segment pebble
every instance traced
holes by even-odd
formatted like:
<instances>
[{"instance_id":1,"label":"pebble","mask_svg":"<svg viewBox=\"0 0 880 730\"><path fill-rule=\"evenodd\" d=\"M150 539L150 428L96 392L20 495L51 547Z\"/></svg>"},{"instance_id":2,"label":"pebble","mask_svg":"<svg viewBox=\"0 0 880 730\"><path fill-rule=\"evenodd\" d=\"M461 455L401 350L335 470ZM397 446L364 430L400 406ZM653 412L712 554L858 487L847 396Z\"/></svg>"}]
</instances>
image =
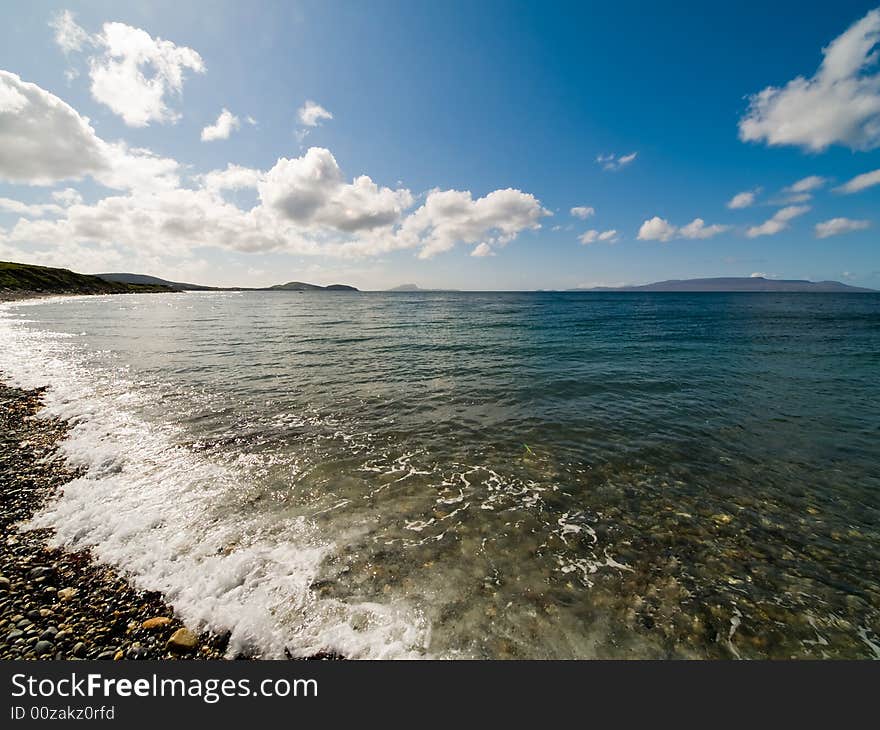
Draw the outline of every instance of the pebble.
<instances>
[{"instance_id":1,"label":"pebble","mask_svg":"<svg viewBox=\"0 0 880 730\"><path fill-rule=\"evenodd\" d=\"M194 651L198 645L198 637L191 631L184 627L179 629L168 639L167 646L169 650L182 653Z\"/></svg>"},{"instance_id":2,"label":"pebble","mask_svg":"<svg viewBox=\"0 0 880 730\"><path fill-rule=\"evenodd\" d=\"M73 598L78 593L78 589L73 587L67 587L57 591L57 595L60 601L67 601Z\"/></svg>"},{"instance_id":3,"label":"pebble","mask_svg":"<svg viewBox=\"0 0 880 730\"><path fill-rule=\"evenodd\" d=\"M164 627L173 622L171 618L162 616L154 617L146 620L141 624L142 628L150 630Z\"/></svg>"},{"instance_id":4,"label":"pebble","mask_svg":"<svg viewBox=\"0 0 880 730\"><path fill-rule=\"evenodd\" d=\"M54 645L49 641L41 640L36 643L34 647L34 651L38 656L52 652L54 649Z\"/></svg>"}]
</instances>

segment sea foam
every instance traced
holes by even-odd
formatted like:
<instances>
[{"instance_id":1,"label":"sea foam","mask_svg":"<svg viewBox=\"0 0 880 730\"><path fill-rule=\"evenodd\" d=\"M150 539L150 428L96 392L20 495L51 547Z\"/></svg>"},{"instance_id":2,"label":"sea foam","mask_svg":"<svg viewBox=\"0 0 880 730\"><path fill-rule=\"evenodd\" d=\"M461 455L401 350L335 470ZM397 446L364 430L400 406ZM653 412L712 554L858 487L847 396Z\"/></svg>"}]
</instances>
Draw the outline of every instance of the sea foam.
<instances>
[{"instance_id":1,"label":"sea foam","mask_svg":"<svg viewBox=\"0 0 880 730\"><path fill-rule=\"evenodd\" d=\"M216 507L242 486L246 476L232 465L216 463L182 445L182 430L170 423L150 423L134 414L140 402L155 396L111 368L96 367L73 336L29 327L21 304L0 306L0 371L15 384L26 389L48 385L42 416L64 418L73 425L60 450L69 463L83 468L85 475L70 482L23 528L53 527L55 544L70 549L90 549L97 560L116 566L140 589L162 591L188 626L230 633L229 655L247 651L270 659L332 651L351 658L412 658L426 655L430 631L426 620L410 607L393 603L351 602L319 596L311 587L319 575L322 562L339 548L304 517L267 520L254 515L221 513Z\"/></svg>"}]
</instances>

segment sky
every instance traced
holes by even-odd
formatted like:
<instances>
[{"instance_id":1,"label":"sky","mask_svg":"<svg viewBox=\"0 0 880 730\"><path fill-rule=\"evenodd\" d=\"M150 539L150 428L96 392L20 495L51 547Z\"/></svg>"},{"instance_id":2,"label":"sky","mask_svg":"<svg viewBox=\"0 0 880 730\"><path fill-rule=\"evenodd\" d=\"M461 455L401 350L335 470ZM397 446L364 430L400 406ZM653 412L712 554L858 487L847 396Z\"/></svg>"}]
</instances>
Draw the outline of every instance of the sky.
<instances>
[{"instance_id":1,"label":"sky","mask_svg":"<svg viewBox=\"0 0 880 730\"><path fill-rule=\"evenodd\" d=\"M880 289L880 8L861 2L688 3L370 2L35 2L0 8L0 258L95 273L126 271L203 284L261 286L294 280L380 289L401 285L484 290L556 289L634 284L674 278L741 276L833 280Z\"/></svg>"}]
</instances>

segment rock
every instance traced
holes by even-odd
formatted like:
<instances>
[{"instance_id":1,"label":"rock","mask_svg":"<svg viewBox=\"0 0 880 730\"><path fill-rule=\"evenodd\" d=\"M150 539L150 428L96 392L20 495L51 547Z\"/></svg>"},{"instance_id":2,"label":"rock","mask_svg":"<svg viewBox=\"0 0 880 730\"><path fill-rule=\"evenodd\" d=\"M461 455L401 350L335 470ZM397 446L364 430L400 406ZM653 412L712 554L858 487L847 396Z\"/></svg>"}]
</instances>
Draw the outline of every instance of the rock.
<instances>
[{"instance_id":1,"label":"rock","mask_svg":"<svg viewBox=\"0 0 880 730\"><path fill-rule=\"evenodd\" d=\"M167 648L173 651L181 653L192 652L198 647L198 637L191 631L184 627L179 629L168 639Z\"/></svg>"},{"instance_id":2,"label":"rock","mask_svg":"<svg viewBox=\"0 0 880 730\"><path fill-rule=\"evenodd\" d=\"M0 576L0 589L5 590L9 590L11 587L11 581L4 576Z\"/></svg>"},{"instance_id":3,"label":"rock","mask_svg":"<svg viewBox=\"0 0 880 730\"><path fill-rule=\"evenodd\" d=\"M115 649L112 649L101 652L96 658L98 660L113 660L116 652Z\"/></svg>"},{"instance_id":4,"label":"rock","mask_svg":"<svg viewBox=\"0 0 880 730\"><path fill-rule=\"evenodd\" d=\"M149 630L165 627L173 621L170 617L158 616L146 620L141 624L142 628Z\"/></svg>"},{"instance_id":5,"label":"rock","mask_svg":"<svg viewBox=\"0 0 880 730\"><path fill-rule=\"evenodd\" d=\"M34 653L39 656L45 654L52 652L54 650L54 646L51 641L41 640L36 643L34 647Z\"/></svg>"},{"instance_id":6,"label":"rock","mask_svg":"<svg viewBox=\"0 0 880 730\"><path fill-rule=\"evenodd\" d=\"M148 652L146 648L139 644L135 643L130 647L126 653L126 657L133 660L144 659L148 657Z\"/></svg>"},{"instance_id":7,"label":"rock","mask_svg":"<svg viewBox=\"0 0 880 730\"><path fill-rule=\"evenodd\" d=\"M113 657L114 661L118 661L123 659L125 655L124 651L120 649L115 653Z\"/></svg>"},{"instance_id":8,"label":"rock","mask_svg":"<svg viewBox=\"0 0 880 730\"><path fill-rule=\"evenodd\" d=\"M71 599L78 593L78 588L68 587L57 591L57 595L60 601L67 601Z\"/></svg>"},{"instance_id":9,"label":"rock","mask_svg":"<svg viewBox=\"0 0 880 730\"><path fill-rule=\"evenodd\" d=\"M6 641L10 643L23 636L23 632L17 629L14 629L7 634Z\"/></svg>"},{"instance_id":10,"label":"rock","mask_svg":"<svg viewBox=\"0 0 880 730\"><path fill-rule=\"evenodd\" d=\"M74 646L72 650L72 654L77 658L81 658L85 656L87 652L87 648L86 644L82 642L77 642Z\"/></svg>"},{"instance_id":11,"label":"rock","mask_svg":"<svg viewBox=\"0 0 880 730\"><path fill-rule=\"evenodd\" d=\"M54 641L58 633L58 629L51 626L39 635L40 640Z\"/></svg>"}]
</instances>

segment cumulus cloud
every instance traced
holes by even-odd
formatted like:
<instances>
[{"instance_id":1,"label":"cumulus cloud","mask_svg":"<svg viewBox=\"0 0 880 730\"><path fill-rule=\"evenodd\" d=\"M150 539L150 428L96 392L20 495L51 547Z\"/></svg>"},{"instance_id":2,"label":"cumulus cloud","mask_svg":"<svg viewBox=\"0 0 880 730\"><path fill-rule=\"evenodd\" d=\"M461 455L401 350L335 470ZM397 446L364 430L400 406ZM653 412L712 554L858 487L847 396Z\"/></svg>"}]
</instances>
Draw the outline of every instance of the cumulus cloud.
<instances>
[{"instance_id":1,"label":"cumulus cloud","mask_svg":"<svg viewBox=\"0 0 880 730\"><path fill-rule=\"evenodd\" d=\"M175 187L179 182L177 175L178 165L176 161L159 157L143 148L130 148L122 142L108 143L98 137L86 118L60 99L35 84L22 81L17 75L0 70L0 180L35 185L48 185L62 180L77 179L89 175L101 184L118 189L135 188Z\"/></svg>"},{"instance_id":2,"label":"cumulus cloud","mask_svg":"<svg viewBox=\"0 0 880 730\"><path fill-rule=\"evenodd\" d=\"M730 209L741 209L749 207L754 204L758 190L753 190L751 191L745 191L738 193L731 198L726 205Z\"/></svg>"},{"instance_id":3,"label":"cumulus cloud","mask_svg":"<svg viewBox=\"0 0 880 730\"><path fill-rule=\"evenodd\" d=\"M666 219L655 216L648 220L644 221L639 230L637 237L640 240L658 240L664 242L671 240L677 232L677 228L669 223Z\"/></svg>"},{"instance_id":4,"label":"cumulus cloud","mask_svg":"<svg viewBox=\"0 0 880 730\"><path fill-rule=\"evenodd\" d=\"M595 210L593 207L585 206L577 206L571 208L570 211L571 215L580 219L583 220L595 214Z\"/></svg>"},{"instance_id":5,"label":"cumulus cloud","mask_svg":"<svg viewBox=\"0 0 880 730\"><path fill-rule=\"evenodd\" d=\"M106 170L106 158L96 135L86 119L63 101L34 84L22 81L18 76L6 71L0 71L0 178L10 182L37 184L48 184L68 178L76 178Z\"/></svg>"},{"instance_id":6,"label":"cumulus cloud","mask_svg":"<svg viewBox=\"0 0 880 730\"><path fill-rule=\"evenodd\" d=\"M423 205L404 220L396 237L396 247L420 247L419 258L428 258L453 248L456 243L475 244L485 243L494 249L506 245L523 231L539 229L541 217L551 215L533 195L514 189L495 190L484 197L474 199L469 191L435 190L428 194Z\"/></svg>"},{"instance_id":7,"label":"cumulus cloud","mask_svg":"<svg viewBox=\"0 0 880 730\"><path fill-rule=\"evenodd\" d=\"M718 224L706 225L704 219L696 218L685 226L679 227L671 224L665 219L656 216L642 223L637 237L639 240L668 242L674 238L701 239L707 239L729 230L729 226Z\"/></svg>"},{"instance_id":8,"label":"cumulus cloud","mask_svg":"<svg viewBox=\"0 0 880 730\"><path fill-rule=\"evenodd\" d=\"M333 114L317 103L311 100L307 100L303 106L298 111L298 117L301 123L308 127L315 127L319 125L322 120L328 120L333 119Z\"/></svg>"},{"instance_id":9,"label":"cumulus cloud","mask_svg":"<svg viewBox=\"0 0 880 730\"><path fill-rule=\"evenodd\" d=\"M880 169L861 174L856 176L844 184L836 188L835 191L847 194L859 192L872 186L880 184Z\"/></svg>"},{"instance_id":10,"label":"cumulus cloud","mask_svg":"<svg viewBox=\"0 0 880 730\"><path fill-rule=\"evenodd\" d=\"M600 242L615 243L618 239L617 231L615 229L611 229L601 232L595 229L591 229L582 234L579 238L580 243L584 245L588 245L593 243Z\"/></svg>"},{"instance_id":11,"label":"cumulus cloud","mask_svg":"<svg viewBox=\"0 0 880 730\"><path fill-rule=\"evenodd\" d=\"M818 238L825 238L846 233L867 229L870 225L869 220L856 220L843 217L839 217L815 224L815 236Z\"/></svg>"},{"instance_id":12,"label":"cumulus cloud","mask_svg":"<svg viewBox=\"0 0 880 730\"><path fill-rule=\"evenodd\" d=\"M680 228L678 232L681 237L689 239L707 239L724 232L728 230L729 226L718 224L706 225L703 219L699 218L695 218L692 222Z\"/></svg>"},{"instance_id":13,"label":"cumulus cloud","mask_svg":"<svg viewBox=\"0 0 880 730\"><path fill-rule=\"evenodd\" d=\"M225 169L211 171L203 175L197 176L197 180L201 182L207 190L216 192L224 190L238 190L252 188L256 189L263 176L262 171L229 163Z\"/></svg>"},{"instance_id":14,"label":"cumulus cloud","mask_svg":"<svg viewBox=\"0 0 880 730\"><path fill-rule=\"evenodd\" d=\"M339 166L329 150L315 147L308 150L302 157L294 159L281 158L259 183L258 188L262 203L283 218L303 226L322 226L351 233L391 225L399 219L403 211L413 204L412 194L406 189L393 189L378 186L366 175L359 176L350 183L344 181Z\"/></svg>"},{"instance_id":15,"label":"cumulus cloud","mask_svg":"<svg viewBox=\"0 0 880 730\"><path fill-rule=\"evenodd\" d=\"M637 158L637 151L626 155L606 154L601 154L596 158L596 162L602 166L603 170L610 171L616 171L632 163Z\"/></svg>"},{"instance_id":16,"label":"cumulus cloud","mask_svg":"<svg viewBox=\"0 0 880 730\"><path fill-rule=\"evenodd\" d=\"M61 205L65 207L82 203L83 199L81 194L73 188L68 187L61 190L55 191L52 194L53 199L57 201Z\"/></svg>"},{"instance_id":17,"label":"cumulus cloud","mask_svg":"<svg viewBox=\"0 0 880 730\"><path fill-rule=\"evenodd\" d=\"M213 246L240 251L282 250L305 255L368 256L399 249L414 249L424 259L462 244L472 245L475 257L494 253L524 231L540 228L541 218L551 215L533 195L512 189L500 189L476 198L468 191L432 189L414 211L415 198L407 188L381 186L365 175L346 179L330 150L314 147L296 159L281 158L267 171L233 165L189 178L193 187L181 187L179 162L121 142L110 143L98 137L88 121L58 97L7 72L0 72L0 180L40 186L89 176L101 185L122 191L87 205L73 188L55 191L53 203L27 204L7 198L3 207L23 216L1 236L6 243L103 250L125 248L143 255L177 257L196 247ZM223 197L223 192L247 188L256 191L256 202L246 209Z\"/></svg>"},{"instance_id":18,"label":"cumulus cloud","mask_svg":"<svg viewBox=\"0 0 880 730\"><path fill-rule=\"evenodd\" d=\"M240 120L227 109L223 108L215 123L211 125L204 127L201 132L201 141L214 141L222 139L228 139L232 131L240 129Z\"/></svg>"},{"instance_id":19,"label":"cumulus cloud","mask_svg":"<svg viewBox=\"0 0 880 730\"><path fill-rule=\"evenodd\" d=\"M98 51L88 59L92 96L122 118L127 125L135 127L148 126L151 122L174 123L181 116L167 105L167 97L181 94L185 72L205 73L205 67L202 58L195 50L152 36L145 31L119 22L105 23L99 33L91 35L76 23L72 13L65 11L53 18L52 26L55 30L55 41L65 53L84 50L88 45Z\"/></svg>"},{"instance_id":20,"label":"cumulus cloud","mask_svg":"<svg viewBox=\"0 0 880 730\"><path fill-rule=\"evenodd\" d=\"M788 228L790 221L810 210L810 206L800 206L795 205L785 207L777 211L770 219L759 225L748 228L746 235L751 238L766 235L774 235Z\"/></svg>"},{"instance_id":21,"label":"cumulus cloud","mask_svg":"<svg viewBox=\"0 0 880 730\"><path fill-rule=\"evenodd\" d=\"M880 8L868 13L823 49L823 60L818 70L811 78L797 77L781 87L770 86L750 97L749 107L739 124L739 136L744 141L763 141L770 145L794 145L813 151L821 151L834 144L843 145L855 150L868 150L880 146L880 75L875 71L878 55L874 48L880 40Z\"/></svg>"},{"instance_id":22,"label":"cumulus cloud","mask_svg":"<svg viewBox=\"0 0 880 730\"><path fill-rule=\"evenodd\" d=\"M27 204L17 200L3 197L0 197L0 212L7 212L25 216L38 218L48 215L63 213L63 208L57 204Z\"/></svg>"}]
</instances>

